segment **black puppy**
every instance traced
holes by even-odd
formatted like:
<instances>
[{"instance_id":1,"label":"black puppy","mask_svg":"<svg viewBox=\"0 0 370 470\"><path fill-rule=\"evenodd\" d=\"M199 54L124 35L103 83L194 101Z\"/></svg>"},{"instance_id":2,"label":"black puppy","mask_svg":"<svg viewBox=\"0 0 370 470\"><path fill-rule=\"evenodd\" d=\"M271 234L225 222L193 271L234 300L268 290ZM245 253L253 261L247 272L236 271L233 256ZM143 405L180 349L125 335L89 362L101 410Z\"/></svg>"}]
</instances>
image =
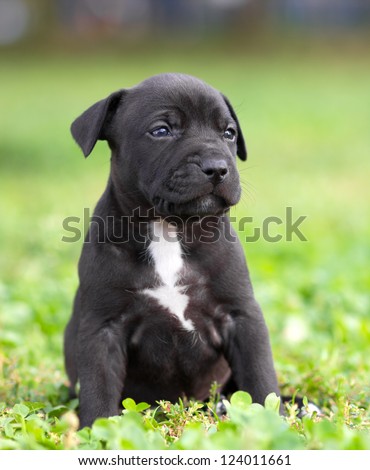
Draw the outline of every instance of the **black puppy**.
<instances>
[{"instance_id":1,"label":"black puppy","mask_svg":"<svg viewBox=\"0 0 370 470\"><path fill-rule=\"evenodd\" d=\"M98 417L119 414L122 398L127 397L153 404L162 399L174 401L183 396L206 400L211 384L216 380L224 394L241 389L248 391L256 402L262 403L269 392L279 393L266 326L260 308L255 300L243 252L226 214L239 200L241 193L236 165L236 153L244 161L247 157L245 144L235 112L227 99L219 92L194 77L177 74L164 74L150 78L132 88L118 91L89 108L72 125L72 134L87 158L98 140L107 140L112 152L111 170L106 190L98 203L79 263L80 286L76 295L73 314L65 333L65 361L72 391L80 381L80 426L90 425Z\"/></svg>"}]
</instances>

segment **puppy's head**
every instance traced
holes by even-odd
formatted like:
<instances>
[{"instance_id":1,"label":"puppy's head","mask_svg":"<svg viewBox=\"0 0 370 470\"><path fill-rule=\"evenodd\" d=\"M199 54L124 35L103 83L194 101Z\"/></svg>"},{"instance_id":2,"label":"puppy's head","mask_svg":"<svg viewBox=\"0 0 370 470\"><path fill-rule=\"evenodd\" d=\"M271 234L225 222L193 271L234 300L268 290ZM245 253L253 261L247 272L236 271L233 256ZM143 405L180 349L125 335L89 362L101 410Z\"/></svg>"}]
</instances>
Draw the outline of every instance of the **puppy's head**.
<instances>
[{"instance_id":1,"label":"puppy's head","mask_svg":"<svg viewBox=\"0 0 370 470\"><path fill-rule=\"evenodd\" d=\"M112 150L112 180L119 194L137 193L161 215L176 215L183 216L220 214L238 202L241 193L236 164L236 154L244 161L247 156L245 144L236 114L226 97L213 88L191 76L176 74L164 74L149 78L135 87L113 93L107 98L95 104L74 121L71 128L73 136L87 157L93 149L97 140L107 140Z\"/></svg>"}]
</instances>

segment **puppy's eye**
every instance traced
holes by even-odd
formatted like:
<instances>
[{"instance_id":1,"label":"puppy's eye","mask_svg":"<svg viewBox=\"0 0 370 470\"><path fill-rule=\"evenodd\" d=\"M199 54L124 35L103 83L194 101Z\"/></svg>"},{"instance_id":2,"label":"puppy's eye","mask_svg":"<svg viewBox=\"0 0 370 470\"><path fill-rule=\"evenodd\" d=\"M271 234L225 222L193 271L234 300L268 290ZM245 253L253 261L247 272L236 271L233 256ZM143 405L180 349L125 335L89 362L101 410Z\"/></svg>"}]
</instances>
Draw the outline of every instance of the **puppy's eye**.
<instances>
[{"instance_id":1,"label":"puppy's eye","mask_svg":"<svg viewBox=\"0 0 370 470\"><path fill-rule=\"evenodd\" d=\"M162 126L160 127L155 129L150 132L150 134L154 137L160 138L163 137L167 137L172 136L172 134L168 127L164 126Z\"/></svg>"},{"instance_id":2,"label":"puppy's eye","mask_svg":"<svg viewBox=\"0 0 370 470\"><path fill-rule=\"evenodd\" d=\"M236 131L232 128L228 128L224 133L224 138L231 141L234 141L236 136Z\"/></svg>"}]
</instances>

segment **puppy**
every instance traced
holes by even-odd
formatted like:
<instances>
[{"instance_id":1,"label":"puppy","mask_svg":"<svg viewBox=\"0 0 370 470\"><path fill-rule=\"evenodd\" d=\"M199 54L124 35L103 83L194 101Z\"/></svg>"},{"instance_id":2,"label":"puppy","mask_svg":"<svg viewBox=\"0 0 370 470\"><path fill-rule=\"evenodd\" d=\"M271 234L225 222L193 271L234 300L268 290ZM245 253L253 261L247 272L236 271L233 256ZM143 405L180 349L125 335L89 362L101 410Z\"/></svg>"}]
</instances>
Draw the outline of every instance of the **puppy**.
<instances>
[{"instance_id":1,"label":"puppy","mask_svg":"<svg viewBox=\"0 0 370 470\"><path fill-rule=\"evenodd\" d=\"M112 152L110 174L107 186L95 209L93 221L84 244L79 264L80 285L75 297L73 313L65 332L65 364L73 392L79 380L80 427L91 425L96 418L119 414L122 400L126 397L152 404L161 399L175 401L180 397L206 400L212 383L216 381L224 395L240 389L249 392L255 402L262 403L269 392L279 393L266 326L259 306L255 300L242 248L231 226L227 213L239 200L241 192L235 158L247 159L246 146L235 111L225 96L198 79L182 74L162 74L148 79L133 88L120 90L93 105L72 123L71 132L87 158L98 140L106 140Z\"/></svg>"}]
</instances>

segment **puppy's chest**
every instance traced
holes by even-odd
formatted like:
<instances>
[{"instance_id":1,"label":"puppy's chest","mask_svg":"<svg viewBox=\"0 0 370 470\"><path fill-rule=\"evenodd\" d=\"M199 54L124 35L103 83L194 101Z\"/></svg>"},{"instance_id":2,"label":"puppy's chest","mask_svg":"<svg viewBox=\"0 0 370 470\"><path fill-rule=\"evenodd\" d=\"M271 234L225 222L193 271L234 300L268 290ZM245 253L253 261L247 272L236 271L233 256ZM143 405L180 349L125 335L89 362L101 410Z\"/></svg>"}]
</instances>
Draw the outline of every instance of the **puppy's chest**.
<instances>
[{"instance_id":1,"label":"puppy's chest","mask_svg":"<svg viewBox=\"0 0 370 470\"><path fill-rule=\"evenodd\" d=\"M150 314L161 316L158 320L163 319L163 314L172 320L174 327L190 332L197 331L203 322L212 317L212 310L217 307L212 302L211 296L199 275L192 269L187 261L180 241L174 227L164 221L153 223L153 236L148 249L149 261L155 274L155 283L153 287L144 289L142 293L146 299L150 299Z\"/></svg>"}]
</instances>

